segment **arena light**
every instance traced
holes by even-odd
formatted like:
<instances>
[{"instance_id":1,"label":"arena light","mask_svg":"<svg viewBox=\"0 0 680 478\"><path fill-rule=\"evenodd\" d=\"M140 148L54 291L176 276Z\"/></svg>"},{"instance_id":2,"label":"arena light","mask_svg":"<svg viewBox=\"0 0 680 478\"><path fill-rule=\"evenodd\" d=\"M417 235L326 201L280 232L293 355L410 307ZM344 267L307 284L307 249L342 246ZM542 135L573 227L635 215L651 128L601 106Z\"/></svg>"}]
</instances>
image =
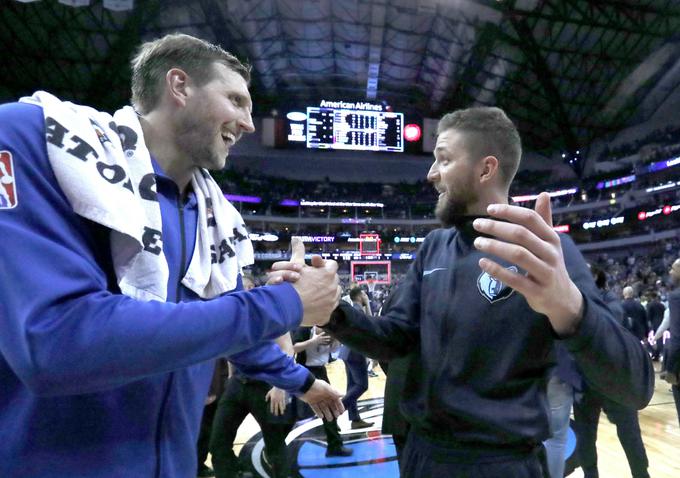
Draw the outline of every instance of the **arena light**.
<instances>
[{"instance_id":1,"label":"arena light","mask_svg":"<svg viewBox=\"0 0 680 478\"><path fill-rule=\"evenodd\" d=\"M668 168L673 167L680 164L680 156L673 158L668 160L655 162L645 167L644 167L643 171L649 173L656 172Z\"/></svg>"},{"instance_id":2,"label":"arena light","mask_svg":"<svg viewBox=\"0 0 680 478\"><path fill-rule=\"evenodd\" d=\"M342 224L365 224L370 221L364 218L342 218L341 221Z\"/></svg>"},{"instance_id":3,"label":"arena light","mask_svg":"<svg viewBox=\"0 0 680 478\"><path fill-rule=\"evenodd\" d=\"M587 230L590 229L607 227L616 225L624 223L624 217L619 216L605 219L601 219L593 221L588 221L583 223L582 227Z\"/></svg>"},{"instance_id":4,"label":"arena light","mask_svg":"<svg viewBox=\"0 0 680 478\"><path fill-rule=\"evenodd\" d=\"M551 197L558 197L567 195L574 194L578 192L578 188L571 188L567 189L554 191L548 191L548 195ZM513 196L511 199L515 202L518 203L530 201L535 200L539 194L532 194L528 195Z\"/></svg>"},{"instance_id":5,"label":"arena light","mask_svg":"<svg viewBox=\"0 0 680 478\"><path fill-rule=\"evenodd\" d=\"M669 215L676 212L676 211L680 210L680 204L676 204L674 205L668 205L649 211L642 211L638 212L637 216L638 220L642 221L661 214L665 215Z\"/></svg>"},{"instance_id":6,"label":"arena light","mask_svg":"<svg viewBox=\"0 0 680 478\"><path fill-rule=\"evenodd\" d=\"M223 195L230 201L249 203L259 203L263 200L260 197L240 195L236 195L227 194Z\"/></svg>"},{"instance_id":7,"label":"arena light","mask_svg":"<svg viewBox=\"0 0 680 478\"><path fill-rule=\"evenodd\" d=\"M358 202L347 202L325 201L308 201L303 199L299 202L301 206L318 207L322 207L326 206L333 207L335 206L340 207L358 207L379 208L383 208L385 204L381 203L377 203L369 202L364 203Z\"/></svg>"},{"instance_id":8,"label":"arena light","mask_svg":"<svg viewBox=\"0 0 680 478\"><path fill-rule=\"evenodd\" d=\"M265 242L275 242L279 240L279 238L277 235L269 233L265 233L261 234L257 233L249 233L249 238L251 241L258 242L264 241Z\"/></svg>"},{"instance_id":9,"label":"arena light","mask_svg":"<svg viewBox=\"0 0 680 478\"><path fill-rule=\"evenodd\" d=\"M306 235L304 236L293 236L290 238L299 238L302 242L313 243L331 243L335 241L335 236L310 236Z\"/></svg>"},{"instance_id":10,"label":"arena light","mask_svg":"<svg viewBox=\"0 0 680 478\"><path fill-rule=\"evenodd\" d=\"M600 190L601 189L605 189L633 182L637 179L635 175L630 175L628 176L622 177L610 180L597 182L596 189Z\"/></svg>"},{"instance_id":11,"label":"arena light","mask_svg":"<svg viewBox=\"0 0 680 478\"><path fill-rule=\"evenodd\" d=\"M287 119L291 120L292 121L305 121L307 118L307 114L303 112L299 112L293 111L295 112L290 112L286 114Z\"/></svg>"},{"instance_id":12,"label":"arena light","mask_svg":"<svg viewBox=\"0 0 680 478\"><path fill-rule=\"evenodd\" d=\"M396 260L410 261L414 259L415 255L409 252L401 253L381 253L362 257L358 251L354 250L347 251L325 252L318 254L325 259L331 259L344 261L371 260L385 261ZM281 260L285 260L290 258L290 252L277 251L275 252L255 252L255 259L272 261ZM310 258L312 254L306 254L306 258Z\"/></svg>"},{"instance_id":13,"label":"arena light","mask_svg":"<svg viewBox=\"0 0 680 478\"><path fill-rule=\"evenodd\" d=\"M570 226L569 224L566 224L562 225L554 226L553 229L554 230L557 232L565 233L569 233L570 231Z\"/></svg>"},{"instance_id":14,"label":"arena light","mask_svg":"<svg viewBox=\"0 0 680 478\"><path fill-rule=\"evenodd\" d=\"M672 188L678 186L680 186L680 181L676 182L671 182L661 185L653 187L647 188L645 191L648 193L652 193Z\"/></svg>"},{"instance_id":15,"label":"arena light","mask_svg":"<svg viewBox=\"0 0 680 478\"><path fill-rule=\"evenodd\" d=\"M407 237L396 236L393 238L393 242L396 243L406 242L415 243L419 243L424 242L425 238L426 237L415 237L411 236Z\"/></svg>"},{"instance_id":16,"label":"arena light","mask_svg":"<svg viewBox=\"0 0 680 478\"><path fill-rule=\"evenodd\" d=\"M409 124L404 127L404 138L409 142L415 142L421 139L422 133L421 128L416 124Z\"/></svg>"}]
</instances>

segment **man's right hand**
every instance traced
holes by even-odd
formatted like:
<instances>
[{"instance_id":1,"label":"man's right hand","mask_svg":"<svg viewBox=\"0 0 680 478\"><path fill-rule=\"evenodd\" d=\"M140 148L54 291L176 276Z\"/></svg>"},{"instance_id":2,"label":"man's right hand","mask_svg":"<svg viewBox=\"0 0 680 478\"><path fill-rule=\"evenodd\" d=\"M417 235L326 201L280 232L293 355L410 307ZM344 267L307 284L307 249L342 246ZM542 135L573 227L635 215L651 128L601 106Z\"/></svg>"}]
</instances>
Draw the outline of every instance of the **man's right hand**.
<instances>
[{"instance_id":1,"label":"man's right hand","mask_svg":"<svg viewBox=\"0 0 680 478\"><path fill-rule=\"evenodd\" d=\"M341 400L342 395L323 380L316 379L310 389L303 395L298 398L307 403L318 417L326 420L331 421L341 415L345 410Z\"/></svg>"},{"instance_id":2,"label":"man's right hand","mask_svg":"<svg viewBox=\"0 0 680 478\"><path fill-rule=\"evenodd\" d=\"M329 321L331 313L338 305L342 292L337 274L337 262L330 260L324 260L319 256L312 256L312 267L305 265L304 258L304 246L300 238L294 238L291 243L292 253L290 262L278 262L272 265L272 270L275 276L283 271L290 271L294 264L299 276L292 284L298 293L303 306L304 313L301 326L324 325Z\"/></svg>"}]
</instances>

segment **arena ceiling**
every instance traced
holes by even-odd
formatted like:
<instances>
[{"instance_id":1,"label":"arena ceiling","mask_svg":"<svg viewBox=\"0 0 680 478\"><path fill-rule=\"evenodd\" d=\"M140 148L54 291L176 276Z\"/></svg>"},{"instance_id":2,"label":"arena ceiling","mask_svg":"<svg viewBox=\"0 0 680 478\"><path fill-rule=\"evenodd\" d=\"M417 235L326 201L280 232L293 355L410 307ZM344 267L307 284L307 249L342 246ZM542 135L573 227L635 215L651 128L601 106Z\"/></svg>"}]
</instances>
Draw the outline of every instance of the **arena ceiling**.
<instances>
[{"instance_id":1,"label":"arena ceiling","mask_svg":"<svg viewBox=\"0 0 680 478\"><path fill-rule=\"evenodd\" d=\"M648 118L680 85L680 51L676 32L680 32L680 3L676 0L294 0L135 0L133 10L115 11L103 7L101 0L92 0L89 6L71 7L52 0L0 0L0 45L3 63L0 99L9 100L39 89L109 110L127 102L129 95L129 58L140 41L180 30L218 43L254 65L253 93L257 113L265 115L276 109L317 104L320 99L385 101L397 111L416 112L425 117L438 117L449 110L474 105L499 105L516 120L528 148L545 153L576 150L613 131Z\"/></svg>"}]
</instances>

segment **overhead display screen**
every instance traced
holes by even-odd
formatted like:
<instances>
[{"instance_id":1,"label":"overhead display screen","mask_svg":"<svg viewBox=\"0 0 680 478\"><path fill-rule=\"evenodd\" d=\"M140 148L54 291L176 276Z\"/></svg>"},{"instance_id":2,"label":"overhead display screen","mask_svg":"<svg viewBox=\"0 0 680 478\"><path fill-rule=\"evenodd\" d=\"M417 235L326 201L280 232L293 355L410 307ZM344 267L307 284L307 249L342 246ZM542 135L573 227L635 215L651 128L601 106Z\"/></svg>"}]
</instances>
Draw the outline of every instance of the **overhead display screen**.
<instances>
[{"instance_id":1,"label":"overhead display screen","mask_svg":"<svg viewBox=\"0 0 680 478\"><path fill-rule=\"evenodd\" d=\"M307 107L306 142L308 148L319 149L364 150L370 151L403 152L404 148L403 139L404 118L402 113L398 113L378 111L368 111L319 107Z\"/></svg>"}]
</instances>

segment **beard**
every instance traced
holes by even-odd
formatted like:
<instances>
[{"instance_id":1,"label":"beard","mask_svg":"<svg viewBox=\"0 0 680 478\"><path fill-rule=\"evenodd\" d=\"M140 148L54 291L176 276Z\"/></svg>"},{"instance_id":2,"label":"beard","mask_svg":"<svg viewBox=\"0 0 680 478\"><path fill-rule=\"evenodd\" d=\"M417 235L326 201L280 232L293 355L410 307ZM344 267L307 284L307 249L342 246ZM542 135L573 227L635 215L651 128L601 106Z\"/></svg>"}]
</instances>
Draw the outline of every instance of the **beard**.
<instances>
[{"instance_id":1,"label":"beard","mask_svg":"<svg viewBox=\"0 0 680 478\"><path fill-rule=\"evenodd\" d=\"M439 201L436 206L435 211L435 215L442 225L447 228L457 226L463 223L469 214L469 205L477 201L477 197L471 190L465 190L454 196L447 193L444 201Z\"/></svg>"},{"instance_id":2,"label":"beard","mask_svg":"<svg viewBox=\"0 0 680 478\"><path fill-rule=\"evenodd\" d=\"M219 152L216 144L217 140L222 141L221 136L205 117L198 117L195 115L184 115L178 121L176 129L177 144L180 149L194 165L211 170L216 170L224 168L227 155Z\"/></svg>"}]
</instances>

